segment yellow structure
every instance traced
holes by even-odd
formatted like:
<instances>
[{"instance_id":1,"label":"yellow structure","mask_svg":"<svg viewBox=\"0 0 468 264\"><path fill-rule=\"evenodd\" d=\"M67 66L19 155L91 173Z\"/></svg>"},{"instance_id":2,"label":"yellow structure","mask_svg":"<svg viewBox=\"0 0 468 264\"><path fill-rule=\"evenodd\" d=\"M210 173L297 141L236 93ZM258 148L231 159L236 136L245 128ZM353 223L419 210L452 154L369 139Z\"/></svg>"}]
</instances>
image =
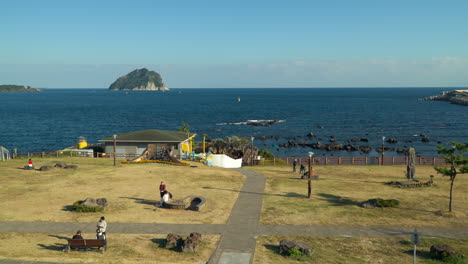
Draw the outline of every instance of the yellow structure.
<instances>
[{"instance_id":1,"label":"yellow structure","mask_svg":"<svg viewBox=\"0 0 468 264\"><path fill-rule=\"evenodd\" d=\"M88 144L85 138L81 136L78 141L77 148L80 149L84 148L88 146Z\"/></svg>"}]
</instances>

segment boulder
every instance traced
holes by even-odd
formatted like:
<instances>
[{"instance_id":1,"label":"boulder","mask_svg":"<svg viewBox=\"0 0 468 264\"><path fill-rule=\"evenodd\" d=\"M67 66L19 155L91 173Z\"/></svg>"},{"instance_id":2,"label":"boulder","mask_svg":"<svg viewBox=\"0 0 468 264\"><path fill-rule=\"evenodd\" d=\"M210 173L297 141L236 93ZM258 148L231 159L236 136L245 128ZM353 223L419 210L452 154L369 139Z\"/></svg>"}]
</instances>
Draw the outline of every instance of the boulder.
<instances>
[{"instance_id":1,"label":"boulder","mask_svg":"<svg viewBox=\"0 0 468 264\"><path fill-rule=\"evenodd\" d=\"M93 198L89 198L89 197L87 198L81 202L81 205L83 205L91 207L95 207L100 206L95 202L97 201Z\"/></svg>"},{"instance_id":2,"label":"boulder","mask_svg":"<svg viewBox=\"0 0 468 264\"><path fill-rule=\"evenodd\" d=\"M421 141L426 143L431 141L428 139L430 138L425 137L424 136L421 140Z\"/></svg>"},{"instance_id":3,"label":"boulder","mask_svg":"<svg viewBox=\"0 0 468 264\"><path fill-rule=\"evenodd\" d=\"M179 248L182 244L182 237L179 235L171 233L169 233L166 238L166 243L165 247L166 249Z\"/></svg>"},{"instance_id":4,"label":"boulder","mask_svg":"<svg viewBox=\"0 0 468 264\"><path fill-rule=\"evenodd\" d=\"M389 138L386 142L394 144L399 142L398 141L396 138L395 138Z\"/></svg>"},{"instance_id":5,"label":"boulder","mask_svg":"<svg viewBox=\"0 0 468 264\"><path fill-rule=\"evenodd\" d=\"M399 205L399 200L393 199L383 199L377 198L375 199L370 199L361 203L360 206L364 208L387 207L398 207Z\"/></svg>"},{"instance_id":6,"label":"boulder","mask_svg":"<svg viewBox=\"0 0 468 264\"><path fill-rule=\"evenodd\" d=\"M62 162L57 162L55 165L55 167L60 168L64 168L68 165L66 163Z\"/></svg>"},{"instance_id":7,"label":"boulder","mask_svg":"<svg viewBox=\"0 0 468 264\"><path fill-rule=\"evenodd\" d=\"M293 241L287 240L281 240L279 246L279 253L283 255L288 255L290 250L295 248L302 252L305 255L310 256L313 252L313 248L309 247L309 246L302 242Z\"/></svg>"},{"instance_id":8,"label":"boulder","mask_svg":"<svg viewBox=\"0 0 468 264\"><path fill-rule=\"evenodd\" d=\"M54 167L50 166L44 165L46 166L42 166L38 169L41 171L47 171L53 168Z\"/></svg>"},{"instance_id":9,"label":"boulder","mask_svg":"<svg viewBox=\"0 0 468 264\"><path fill-rule=\"evenodd\" d=\"M434 244L436 245L432 245L430 249L430 253L432 258L443 259L447 257L454 256L456 255L456 253L453 248L448 245L444 244Z\"/></svg>"},{"instance_id":10,"label":"boulder","mask_svg":"<svg viewBox=\"0 0 468 264\"><path fill-rule=\"evenodd\" d=\"M182 251L185 252L197 252L200 244L201 242L201 237L202 237L200 233L194 232L195 233L191 233L184 242L182 247Z\"/></svg>"},{"instance_id":11,"label":"boulder","mask_svg":"<svg viewBox=\"0 0 468 264\"><path fill-rule=\"evenodd\" d=\"M66 169L76 169L79 167L76 165L66 165L66 166L62 168Z\"/></svg>"},{"instance_id":12,"label":"boulder","mask_svg":"<svg viewBox=\"0 0 468 264\"><path fill-rule=\"evenodd\" d=\"M95 199L97 200L95 201L98 206L105 208L107 208L108 204L108 202L106 198L97 198L99 199Z\"/></svg>"}]
</instances>

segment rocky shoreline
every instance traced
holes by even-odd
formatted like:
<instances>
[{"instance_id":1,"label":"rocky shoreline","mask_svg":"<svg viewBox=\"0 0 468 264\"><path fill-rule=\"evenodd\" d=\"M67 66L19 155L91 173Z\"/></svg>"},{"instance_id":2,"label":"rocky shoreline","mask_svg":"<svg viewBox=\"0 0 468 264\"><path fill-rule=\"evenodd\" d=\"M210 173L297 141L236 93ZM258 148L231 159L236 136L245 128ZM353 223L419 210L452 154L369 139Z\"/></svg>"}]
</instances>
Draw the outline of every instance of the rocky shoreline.
<instances>
[{"instance_id":1,"label":"rocky shoreline","mask_svg":"<svg viewBox=\"0 0 468 264\"><path fill-rule=\"evenodd\" d=\"M468 90L456 90L452 91L446 91L442 92L438 95L426 97L417 100L421 101L428 101L432 100L441 101L447 101L453 104L466 105L468 105Z\"/></svg>"}]
</instances>

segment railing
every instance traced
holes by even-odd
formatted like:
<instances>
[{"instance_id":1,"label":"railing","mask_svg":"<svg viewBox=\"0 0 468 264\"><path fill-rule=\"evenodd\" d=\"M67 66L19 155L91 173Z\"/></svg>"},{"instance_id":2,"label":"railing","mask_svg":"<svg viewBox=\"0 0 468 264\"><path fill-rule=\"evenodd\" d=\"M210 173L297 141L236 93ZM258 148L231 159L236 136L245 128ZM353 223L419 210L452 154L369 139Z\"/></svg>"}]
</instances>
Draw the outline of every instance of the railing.
<instances>
[{"instance_id":1,"label":"railing","mask_svg":"<svg viewBox=\"0 0 468 264\"><path fill-rule=\"evenodd\" d=\"M313 157L311 161L313 165L333 166L342 165L406 165L408 164L408 157L404 156L384 156L382 161L382 156L372 156L370 157ZM298 166L302 163L302 164L307 165L309 161L309 158L303 157L282 157L278 158L273 158L258 160L255 161L255 165L262 166L291 166L296 158ZM430 166L439 165L443 166L447 165L445 161L442 157L416 157L416 165L432 165Z\"/></svg>"},{"instance_id":2,"label":"railing","mask_svg":"<svg viewBox=\"0 0 468 264\"><path fill-rule=\"evenodd\" d=\"M21 153L13 154L13 158L30 158L39 157L43 158L48 157L83 157L106 158L114 158L113 153L90 152L86 151L56 151L54 152L39 152ZM133 159L141 155L135 154L119 154L117 153L115 158Z\"/></svg>"}]
</instances>

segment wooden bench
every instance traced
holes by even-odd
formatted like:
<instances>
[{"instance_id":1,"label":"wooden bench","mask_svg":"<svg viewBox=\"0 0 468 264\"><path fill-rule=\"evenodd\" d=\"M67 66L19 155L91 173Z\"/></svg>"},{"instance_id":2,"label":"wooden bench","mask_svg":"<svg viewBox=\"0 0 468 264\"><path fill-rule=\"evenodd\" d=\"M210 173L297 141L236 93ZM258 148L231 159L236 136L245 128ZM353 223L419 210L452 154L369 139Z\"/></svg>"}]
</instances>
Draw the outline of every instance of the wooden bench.
<instances>
[{"instance_id":1,"label":"wooden bench","mask_svg":"<svg viewBox=\"0 0 468 264\"><path fill-rule=\"evenodd\" d=\"M67 252L70 252L71 249L80 248L85 248L83 249L90 248L98 248L98 251L101 247L103 253L107 248L107 246L105 240L97 239L68 239L68 245L66 249Z\"/></svg>"}]
</instances>

